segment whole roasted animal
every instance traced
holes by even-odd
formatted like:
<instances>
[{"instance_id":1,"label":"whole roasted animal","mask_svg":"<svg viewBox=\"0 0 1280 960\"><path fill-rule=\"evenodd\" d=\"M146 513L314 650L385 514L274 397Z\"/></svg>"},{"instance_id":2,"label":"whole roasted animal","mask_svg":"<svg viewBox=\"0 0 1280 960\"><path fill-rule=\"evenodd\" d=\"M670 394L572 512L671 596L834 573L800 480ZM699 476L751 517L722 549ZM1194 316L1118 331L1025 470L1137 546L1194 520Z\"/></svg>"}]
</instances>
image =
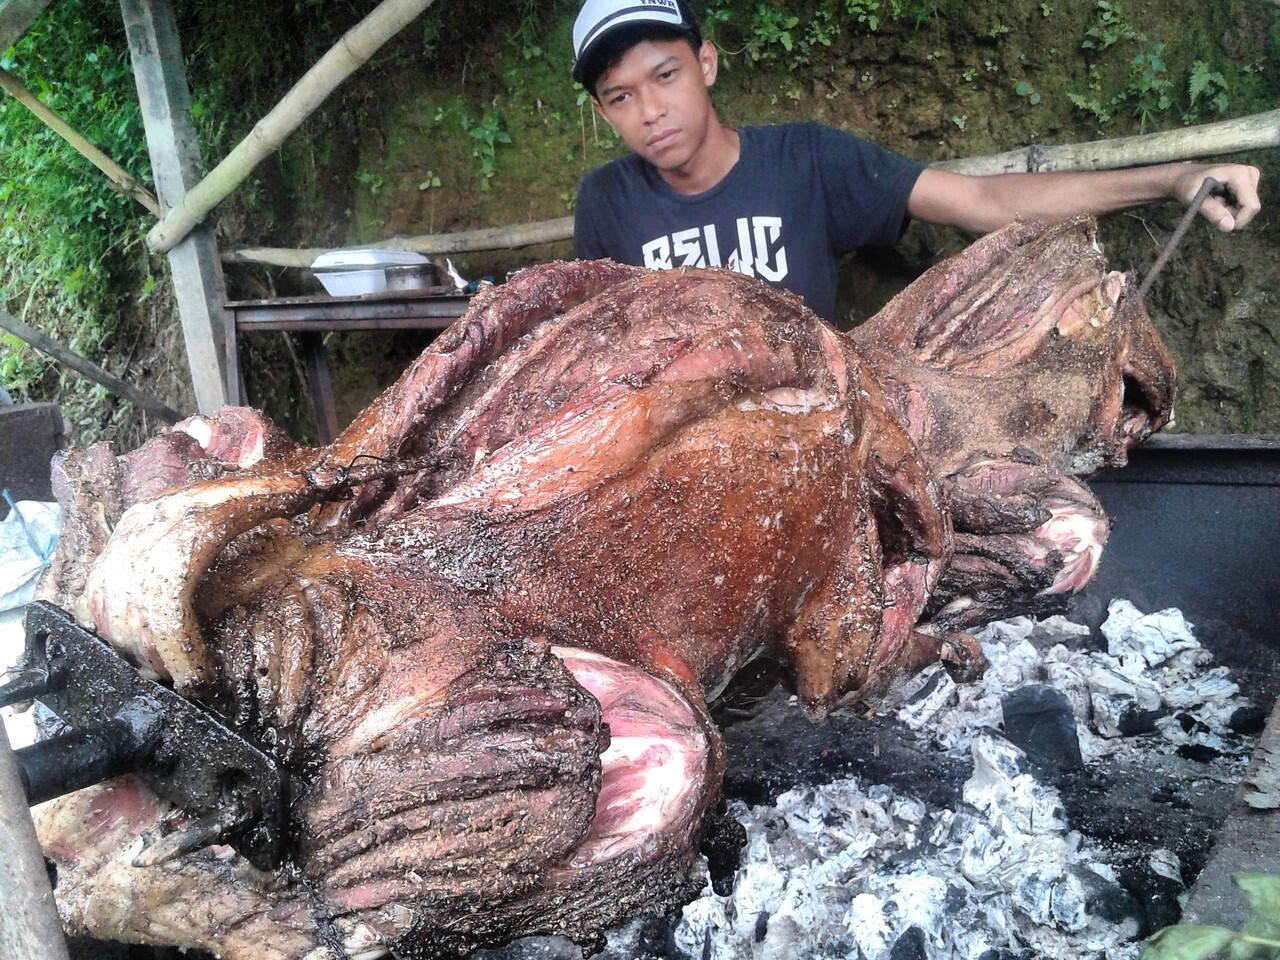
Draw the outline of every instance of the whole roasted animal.
<instances>
[{"instance_id":1,"label":"whole roasted animal","mask_svg":"<svg viewBox=\"0 0 1280 960\"><path fill-rule=\"evenodd\" d=\"M122 458L102 446L68 454L56 467L68 527L42 595L73 610L140 667L219 711L295 773L299 786L289 868L268 875L220 845L152 866L138 854L184 821L139 782L126 778L52 802L41 816L41 839L58 869L56 895L67 927L99 937L207 948L226 958L443 956L541 931L590 942L623 917L676 906L692 894L698 832L719 788L724 752L706 707L743 664L763 654L784 662L801 702L815 719L847 698L872 697L896 676L943 657L960 671L980 662L975 643L955 628L1077 588L1092 573L1107 527L1099 506L1073 476L1112 462L1168 417L1173 366L1124 276L1108 271L1087 220L1011 226L929 272L851 339L818 320L794 297L729 271L647 272L602 261L534 267L486 293L329 447L297 448L251 410L189 420Z\"/></svg>"}]
</instances>

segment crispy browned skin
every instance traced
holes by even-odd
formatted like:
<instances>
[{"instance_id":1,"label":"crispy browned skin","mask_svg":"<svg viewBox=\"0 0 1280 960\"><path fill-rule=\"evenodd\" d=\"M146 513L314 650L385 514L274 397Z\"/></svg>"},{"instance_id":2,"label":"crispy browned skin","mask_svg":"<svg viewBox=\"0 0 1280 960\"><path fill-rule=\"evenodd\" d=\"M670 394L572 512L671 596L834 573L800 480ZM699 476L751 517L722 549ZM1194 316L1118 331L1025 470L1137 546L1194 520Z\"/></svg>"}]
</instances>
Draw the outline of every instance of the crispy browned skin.
<instances>
[{"instance_id":1,"label":"crispy browned skin","mask_svg":"<svg viewBox=\"0 0 1280 960\"><path fill-rule=\"evenodd\" d=\"M1111 270L1097 245L1094 220L1080 216L1051 225L1021 221L985 237L964 252L932 268L852 334L929 465L946 487L957 535L957 553L934 600L935 623L945 626L969 625L1007 614L1033 611L1042 602L1078 588L1092 576L1108 529L1101 506L1075 478L1125 463L1128 451L1171 418L1174 382L1173 362L1127 277Z\"/></svg>"},{"instance_id":2,"label":"crispy browned skin","mask_svg":"<svg viewBox=\"0 0 1280 960\"><path fill-rule=\"evenodd\" d=\"M747 659L770 652L790 665L797 691L816 716L849 691L873 691L901 670L938 656L940 641L913 630L951 545L937 486L853 347L789 296L727 271L651 274L602 262L530 269L480 302L329 448L268 457L238 472L137 503L122 517L75 606L124 651L192 695L211 701L304 774L298 865L345 939L373 938L432 953L546 929L585 938L636 909L672 903L685 896L699 820L717 792L723 757L704 705ZM313 909L296 888L264 892L258 909L280 919L279 955L286 956ZM222 928L193 930L191 941L230 954L262 947L260 923L250 944ZM69 905L76 921L106 934L93 911ZM421 464L399 475L372 458ZM237 910L254 913L240 887Z\"/></svg>"},{"instance_id":3,"label":"crispy browned skin","mask_svg":"<svg viewBox=\"0 0 1280 960\"><path fill-rule=\"evenodd\" d=\"M443 955L533 932L557 931L587 942L612 921L686 898L699 821L717 793L724 758L705 706L745 661L765 653L784 662L804 705L817 718L845 695L871 696L895 676L943 656L969 667L980 654L956 628L1038 605L1088 580L1106 535L1106 517L1075 476L1112 461L1167 418L1173 371L1149 322L1095 249L1088 220L1051 226L1015 224L927 274L852 338L837 334L788 295L726 271L682 270L654 274L605 262L545 265L488 292L327 449L307 450L236 443L247 414L226 412L187 436L158 438L115 469L139 477L81 537L97 562L63 567L46 594L74 608L136 662L220 710L300 776L293 875L260 876L230 851L212 851L152 869L131 866L128 832L173 816L132 783L101 791L105 839L89 843L74 823L84 796L57 805L43 828L65 878L58 896L72 926L104 935L210 947L229 957L298 957L328 941L354 953L394 946L399 955ZM66 484L75 513L94 499L85 464ZM202 915L177 902L182 889L209 905Z\"/></svg>"}]
</instances>

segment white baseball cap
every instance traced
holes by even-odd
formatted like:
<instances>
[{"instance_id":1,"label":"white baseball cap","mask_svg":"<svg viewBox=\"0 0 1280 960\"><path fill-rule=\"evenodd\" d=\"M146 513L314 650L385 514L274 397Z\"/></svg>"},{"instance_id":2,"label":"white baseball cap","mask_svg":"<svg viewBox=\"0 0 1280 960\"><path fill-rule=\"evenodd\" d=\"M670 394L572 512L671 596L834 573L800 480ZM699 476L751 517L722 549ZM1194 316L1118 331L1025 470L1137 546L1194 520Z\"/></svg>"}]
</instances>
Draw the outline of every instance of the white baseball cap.
<instances>
[{"instance_id":1,"label":"white baseball cap","mask_svg":"<svg viewBox=\"0 0 1280 960\"><path fill-rule=\"evenodd\" d=\"M682 0L586 0L579 13L573 28L574 65L573 78L581 84L590 64L590 54L599 47L600 41L619 27L640 23L652 24L670 28L674 31L699 37L697 22Z\"/></svg>"}]
</instances>

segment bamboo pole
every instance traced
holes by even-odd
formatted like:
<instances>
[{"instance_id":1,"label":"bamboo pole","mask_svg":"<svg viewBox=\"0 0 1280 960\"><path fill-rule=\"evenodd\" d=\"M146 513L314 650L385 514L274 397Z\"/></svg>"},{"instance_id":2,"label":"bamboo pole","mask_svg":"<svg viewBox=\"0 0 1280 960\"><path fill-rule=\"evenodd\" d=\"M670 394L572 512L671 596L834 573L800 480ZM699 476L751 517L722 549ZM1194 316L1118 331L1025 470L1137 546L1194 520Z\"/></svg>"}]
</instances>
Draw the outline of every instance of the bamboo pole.
<instances>
[{"instance_id":1,"label":"bamboo pole","mask_svg":"<svg viewBox=\"0 0 1280 960\"><path fill-rule=\"evenodd\" d=\"M109 373L90 361L0 308L0 329L9 332L38 350L50 356L116 395L124 398L164 421L171 424L183 419L183 415L152 395Z\"/></svg>"},{"instance_id":2,"label":"bamboo pole","mask_svg":"<svg viewBox=\"0 0 1280 960\"><path fill-rule=\"evenodd\" d=\"M573 233L573 217L564 217L550 220L452 233L393 238L367 245L374 248L404 250L427 254L452 254L482 250L505 249L572 239ZM233 263L258 263L287 267L308 267L322 253L331 248L247 248L222 254L223 261Z\"/></svg>"},{"instance_id":3,"label":"bamboo pole","mask_svg":"<svg viewBox=\"0 0 1280 960\"><path fill-rule=\"evenodd\" d=\"M260 162L277 150L284 140L314 112L334 89L364 63L393 36L432 4L435 0L384 0L372 12L344 35L290 90L280 101L223 160L149 231L147 241L153 252L163 253L174 247L247 177Z\"/></svg>"},{"instance_id":4,"label":"bamboo pole","mask_svg":"<svg viewBox=\"0 0 1280 960\"><path fill-rule=\"evenodd\" d=\"M993 174L1011 172L1081 171L1110 169L1232 153L1280 145L1280 108L1269 112L1211 124L1151 134L1083 143L1052 146L1033 145L994 155L940 162L931 166L967 174ZM572 239L573 218L563 218L455 233L395 238L374 243L368 246L413 251L426 254L446 254L503 249ZM254 263L286 267L308 267L326 248L246 248L222 253L224 263Z\"/></svg>"},{"instance_id":5,"label":"bamboo pole","mask_svg":"<svg viewBox=\"0 0 1280 960\"><path fill-rule=\"evenodd\" d=\"M990 156L941 162L936 167L964 174L985 175L1015 172L1082 171L1110 169L1187 160L1263 148L1280 146L1280 108L1259 114L1215 123L1136 136L1065 145L1033 145Z\"/></svg>"},{"instance_id":6,"label":"bamboo pole","mask_svg":"<svg viewBox=\"0 0 1280 960\"><path fill-rule=\"evenodd\" d=\"M58 114L44 104L11 72L0 67L0 88L24 106L86 159L101 171L118 191L132 197L156 217L160 217L160 208L156 197L142 184L75 129Z\"/></svg>"}]
</instances>

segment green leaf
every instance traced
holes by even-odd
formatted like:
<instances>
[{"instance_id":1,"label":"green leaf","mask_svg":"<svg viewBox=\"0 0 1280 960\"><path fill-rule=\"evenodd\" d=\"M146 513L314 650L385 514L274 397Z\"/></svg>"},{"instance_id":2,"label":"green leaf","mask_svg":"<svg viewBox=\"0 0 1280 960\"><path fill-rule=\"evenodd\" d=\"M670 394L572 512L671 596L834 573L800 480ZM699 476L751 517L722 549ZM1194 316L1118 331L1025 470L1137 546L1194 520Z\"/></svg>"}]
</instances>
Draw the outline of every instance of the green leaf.
<instances>
[{"instance_id":1,"label":"green leaf","mask_svg":"<svg viewBox=\"0 0 1280 960\"><path fill-rule=\"evenodd\" d=\"M1019 80L1015 87L1015 93L1019 96L1029 96L1033 91L1033 87L1027 80Z\"/></svg>"},{"instance_id":2,"label":"green leaf","mask_svg":"<svg viewBox=\"0 0 1280 960\"><path fill-rule=\"evenodd\" d=\"M1244 893L1253 912L1263 919L1280 924L1280 874L1271 874L1256 872L1246 872L1233 875L1233 881Z\"/></svg>"},{"instance_id":3,"label":"green leaf","mask_svg":"<svg viewBox=\"0 0 1280 960\"><path fill-rule=\"evenodd\" d=\"M1138 960L1206 960L1227 947L1237 936L1235 932L1222 927L1188 924L1181 924L1161 930L1147 941Z\"/></svg>"}]
</instances>

